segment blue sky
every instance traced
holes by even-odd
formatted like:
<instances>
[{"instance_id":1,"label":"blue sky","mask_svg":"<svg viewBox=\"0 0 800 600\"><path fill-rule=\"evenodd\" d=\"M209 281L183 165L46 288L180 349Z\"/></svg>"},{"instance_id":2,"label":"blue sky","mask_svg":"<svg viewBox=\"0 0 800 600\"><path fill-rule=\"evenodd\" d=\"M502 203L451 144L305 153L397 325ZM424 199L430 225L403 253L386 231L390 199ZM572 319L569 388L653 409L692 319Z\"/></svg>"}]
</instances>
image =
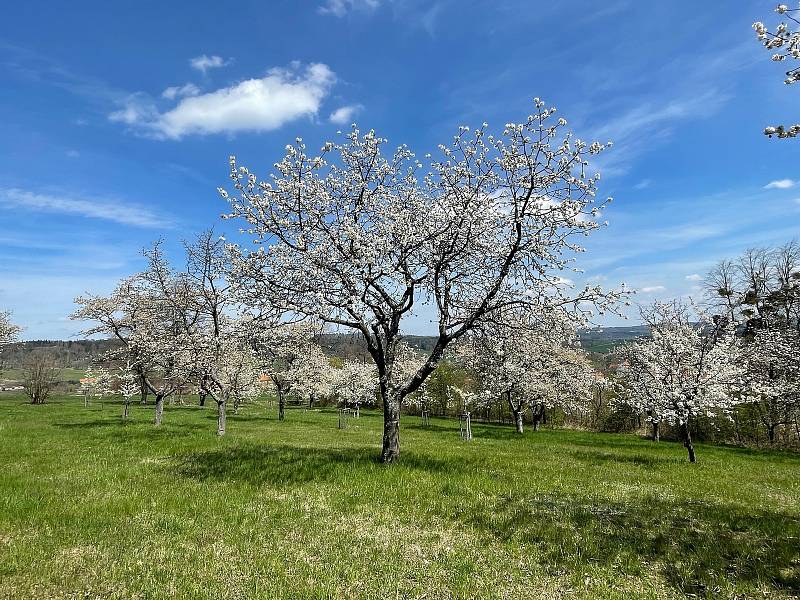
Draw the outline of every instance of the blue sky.
<instances>
[{"instance_id":1,"label":"blue sky","mask_svg":"<svg viewBox=\"0 0 800 600\"><path fill-rule=\"evenodd\" d=\"M799 90L783 85L783 65L772 63L750 28L753 21L777 22L772 1L642 2L622 0L557 2L511 1L330 0L220 3L214 2L33 2L6 5L0 29L0 307L12 309L26 339L74 337L80 326L67 320L75 296L86 291L107 293L118 279L141 268L140 248L163 236L171 247L212 224L222 234L233 227L217 218L226 209L215 188L226 185L229 153L264 176L288 142L301 135L314 148L353 120L422 155L450 137L460 124L502 124L526 118L534 95L556 105L579 137L615 140L614 150L603 156L601 193L616 198L606 214L610 226L593 236L579 264L589 279L613 286L622 281L639 291L637 301L694 294L697 280L713 263L751 246L786 242L800 233L799 141L766 139L761 133L764 125L796 122ZM425 333L427 324L424 313L409 325L409 332Z\"/></svg>"}]
</instances>

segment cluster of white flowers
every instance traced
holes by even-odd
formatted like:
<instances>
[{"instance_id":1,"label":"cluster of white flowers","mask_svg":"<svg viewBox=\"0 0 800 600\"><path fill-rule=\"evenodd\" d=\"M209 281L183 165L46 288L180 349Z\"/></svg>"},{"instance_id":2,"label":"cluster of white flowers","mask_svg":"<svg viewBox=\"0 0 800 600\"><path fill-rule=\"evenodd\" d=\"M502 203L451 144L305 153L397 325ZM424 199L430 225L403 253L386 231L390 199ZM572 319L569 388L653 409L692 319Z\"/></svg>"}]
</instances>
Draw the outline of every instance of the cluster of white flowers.
<instances>
[{"instance_id":1,"label":"cluster of white flowers","mask_svg":"<svg viewBox=\"0 0 800 600\"><path fill-rule=\"evenodd\" d=\"M741 334L743 345L742 361L745 373L741 397L743 401L751 403L770 440L774 441L777 428L782 425L789 425L800 412L800 358L800 337L797 332L800 321L800 243L793 241L776 248L751 248L734 260L723 260L710 271L707 280L709 303Z\"/></svg>"},{"instance_id":2,"label":"cluster of white flowers","mask_svg":"<svg viewBox=\"0 0 800 600\"><path fill-rule=\"evenodd\" d=\"M583 410L590 394L594 373L585 354L580 350L574 325L567 319L551 314L532 319L530 313L522 311L507 311L499 318L488 320L468 335L460 345L457 353L462 362L478 375L479 390L472 400L476 408L490 407L498 402L506 403L514 416L518 433L523 432L523 414L530 408L535 424L543 415L546 408L559 407L569 412Z\"/></svg>"},{"instance_id":3,"label":"cluster of white flowers","mask_svg":"<svg viewBox=\"0 0 800 600\"><path fill-rule=\"evenodd\" d=\"M10 319L10 313L2 311L0 311L0 348L5 345L14 341L20 331L20 328L12 323Z\"/></svg>"},{"instance_id":4,"label":"cluster of white flowers","mask_svg":"<svg viewBox=\"0 0 800 600\"><path fill-rule=\"evenodd\" d=\"M655 303L641 312L643 320L650 328L650 337L627 344L621 348L618 375L625 384L625 401L655 424L665 422L681 426L691 460L695 460L688 420L699 415L713 416L729 412L737 401L736 393L742 386L741 346L732 329L710 319L700 310L695 321L690 307L677 301Z\"/></svg>"},{"instance_id":5,"label":"cluster of white flowers","mask_svg":"<svg viewBox=\"0 0 800 600\"><path fill-rule=\"evenodd\" d=\"M347 360L342 363L342 367L335 372L336 392L342 406L346 408L352 408L359 412L360 405L374 405L378 388L378 382L377 371L374 364L356 360Z\"/></svg>"},{"instance_id":6,"label":"cluster of white flowers","mask_svg":"<svg viewBox=\"0 0 800 600\"><path fill-rule=\"evenodd\" d=\"M782 62L788 59L800 60L800 32L796 27L800 22L794 15L798 12L800 8L791 9L787 4L779 4L774 11L784 16L795 25L793 27L782 21L771 32L764 23L760 21L753 23L753 28L764 47L773 52L771 57L773 61ZM768 137L776 136L780 138L796 137L800 132L800 125L796 124L788 127L780 125L766 127L764 132ZM800 81L800 68L795 68L786 72L784 83L790 85Z\"/></svg>"}]
</instances>

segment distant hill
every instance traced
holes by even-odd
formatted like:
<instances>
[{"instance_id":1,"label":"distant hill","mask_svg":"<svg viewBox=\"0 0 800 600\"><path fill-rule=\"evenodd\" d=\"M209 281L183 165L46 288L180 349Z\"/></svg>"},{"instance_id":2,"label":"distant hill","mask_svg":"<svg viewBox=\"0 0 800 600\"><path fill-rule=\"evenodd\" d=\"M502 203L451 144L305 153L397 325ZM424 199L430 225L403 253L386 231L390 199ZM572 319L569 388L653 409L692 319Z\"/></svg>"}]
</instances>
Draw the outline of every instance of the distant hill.
<instances>
[{"instance_id":1,"label":"distant hill","mask_svg":"<svg viewBox=\"0 0 800 600\"><path fill-rule=\"evenodd\" d=\"M583 348L588 351L600 353L607 353L613 350L617 346L626 341L650 335L647 327L643 325L633 326L609 327L593 329L585 329L579 331L579 336Z\"/></svg>"},{"instance_id":2,"label":"distant hill","mask_svg":"<svg viewBox=\"0 0 800 600\"><path fill-rule=\"evenodd\" d=\"M36 349L47 349L56 359L57 364L63 368L74 369L84 369L90 365L93 359L118 346L119 342L112 340L73 340L69 341L51 340L36 340L10 344L3 349L2 359L7 369L21 368L28 354ZM603 354L609 353L612 349L625 341L648 335L648 330L644 325L580 330L579 335L583 347L588 351ZM325 334L319 337L319 342L327 354L347 359L366 359L368 355L363 340L357 334ZM432 350L436 340L435 336L407 335L402 339L414 348L424 352Z\"/></svg>"},{"instance_id":3,"label":"distant hill","mask_svg":"<svg viewBox=\"0 0 800 600\"><path fill-rule=\"evenodd\" d=\"M638 326L608 327L579 330L579 336L583 348L588 351L604 354L610 352L617 346L626 341L650 335L646 326L640 325ZM366 356L366 346L359 336L352 334L327 334L321 337L321 343L330 354L347 358L352 358ZM403 340L416 349L423 351L429 351L435 346L436 336L407 335L403 336Z\"/></svg>"}]
</instances>

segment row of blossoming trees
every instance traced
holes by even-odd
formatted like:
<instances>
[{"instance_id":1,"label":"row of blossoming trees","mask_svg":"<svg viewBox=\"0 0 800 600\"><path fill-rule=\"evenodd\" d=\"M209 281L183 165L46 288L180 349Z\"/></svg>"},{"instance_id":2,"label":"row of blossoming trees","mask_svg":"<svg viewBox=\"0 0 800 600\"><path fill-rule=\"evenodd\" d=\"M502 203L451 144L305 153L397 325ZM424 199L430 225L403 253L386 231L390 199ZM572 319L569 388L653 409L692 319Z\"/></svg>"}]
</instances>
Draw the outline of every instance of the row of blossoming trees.
<instances>
[{"instance_id":1,"label":"row of blossoming trees","mask_svg":"<svg viewBox=\"0 0 800 600\"><path fill-rule=\"evenodd\" d=\"M603 144L584 142L563 131L567 122L536 98L534 113L521 123L508 123L499 135L490 134L486 124L473 131L462 127L449 145L440 145L438 158L426 157L426 166L404 145L387 154L385 139L353 128L341 143L327 143L317 156L309 156L301 139L289 147L272 175L263 180L230 158L232 191L219 190L232 209L225 217L242 223L241 232L255 242L252 250L206 234L188 247L186 265L176 270L166 260L158 244L148 253L149 269L123 282L110 297L80 297L74 318L95 323L85 333L113 335L123 344L116 361L156 397L156 422L160 422L163 401L190 381L219 406L219 430L224 433L226 404L255 393L260 374L269 373L280 401L290 392L309 396L330 366L314 345L315 333L330 330L358 333L371 359L376 395L383 412L382 462L394 462L399 456L400 411L404 403L424 402L426 382L450 351L462 357L475 368L490 375L481 391L464 391L465 398L504 396L518 418L528 405L544 406L556 393L541 381L517 382L517 371L532 367L512 339L519 338L547 364L541 367L559 381L572 381L568 370L583 368L569 338L596 311L614 310L627 294L591 286L575 289L564 285L564 272L573 269L574 255L583 250L577 241L602 226L597 219L605 203L594 200L599 175L588 174L590 158L604 150ZM402 341L401 329L419 305L433 315L437 338L428 353L412 352ZM295 377L301 365L309 372Z\"/></svg>"},{"instance_id":2,"label":"row of blossoming trees","mask_svg":"<svg viewBox=\"0 0 800 600\"><path fill-rule=\"evenodd\" d=\"M697 307L678 302L659 303L642 310L642 318L651 331L649 337L624 346L619 351L620 362L617 374L621 383L620 400L648 419L652 426L653 439L658 440L661 423L678 426L691 461L695 460L691 429L692 422L702 417L717 419L716 427L724 426L726 421L733 424L738 438L742 420L752 416L764 429L771 444L782 427L787 437L800 437L800 245L792 242L776 249L750 249L737 259L721 261L707 276L705 306Z\"/></svg>"},{"instance_id":3,"label":"row of blossoming trees","mask_svg":"<svg viewBox=\"0 0 800 600\"><path fill-rule=\"evenodd\" d=\"M466 386L446 385L446 390L465 412L501 403L510 410L519 433L529 412L535 429L549 407L572 411L610 384L597 376L577 343L576 331L599 312L614 311L628 300L624 288L608 292L596 286L572 287L564 275L574 269L574 257L583 250L578 241L603 225L597 220L605 203L594 200L599 175L587 173L592 159L606 146L586 143L563 131L567 123L537 98L534 113L521 123L510 123L495 137L485 124L473 132L465 127L424 164L404 145L386 154L386 140L353 127L341 143L326 143L317 157L308 155L301 139L290 145L270 176L262 180L230 157L232 191L219 190L231 206L226 218L241 222L241 234L255 243L251 249L206 233L188 245L180 268L169 263L159 243L147 252L147 269L123 281L109 297L82 296L73 318L92 323L85 333L112 336L121 342L112 365L93 379L113 380L128 404L141 388L155 397L155 423L161 423L164 400L189 386L218 405L218 434L226 433L226 410L260 393L264 378L272 382L282 419L288 396L309 400L332 395L356 405L376 399L383 412L382 462L398 459L401 407L412 404L425 408L443 361L452 361L470 375ZM768 357L776 350L751 318L744 324L733 314L697 321L685 306L659 304L643 313L653 336L626 347L618 378L624 385L616 395L656 424L666 421L680 424L692 460L691 419L701 412L726 412L732 402L746 398L743 370L744 327L750 351L763 344ZM326 330L358 334L371 361L333 369L318 343ZM432 348L416 353L402 341L402 328L418 307L432 318L436 332ZM740 292L725 287L727 299Z\"/></svg>"}]
</instances>

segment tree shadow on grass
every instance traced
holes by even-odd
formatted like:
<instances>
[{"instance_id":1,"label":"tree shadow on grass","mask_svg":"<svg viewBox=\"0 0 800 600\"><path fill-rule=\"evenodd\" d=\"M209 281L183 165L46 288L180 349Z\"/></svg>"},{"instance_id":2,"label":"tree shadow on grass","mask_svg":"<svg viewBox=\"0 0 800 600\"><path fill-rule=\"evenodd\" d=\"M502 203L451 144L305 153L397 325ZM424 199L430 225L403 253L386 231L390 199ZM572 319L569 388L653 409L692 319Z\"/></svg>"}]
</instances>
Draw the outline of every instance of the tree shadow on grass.
<instances>
[{"instance_id":1,"label":"tree shadow on grass","mask_svg":"<svg viewBox=\"0 0 800 600\"><path fill-rule=\"evenodd\" d=\"M637 453L636 454L613 452L608 452L600 450L573 450L568 453L576 459L588 464L599 465L610 463L622 463L654 469L669 464L676 464L688 462L685 456L659 455L648 455Z\"/></svg>"},{"instance_id":2,"label":"tree shadow on grass","mask_svg":"<svg viewBox=\"0 0 800 600\"><path fill-rule=\"evenodd\" d=\"M748 587L755 593L762 586L778 588L791 593L800 593L800 518L795 515L749 507L698 502L673 502L654 497L645 497L629 503L592 502L586 498L563 495L550 495L536 498L500 498L493 509L472 513L469 523L504 540L513 539L538 546L543 551L546 567L550 572L568 570L580 575L591 565L601 564L634 577L653 569L659 569L668 583L683 594L715 597L731 584Z\"/></svg>"},{"instance_id":3,"label":"tree shadow on grass","mask_svg":"<svg viewBox=\"0 0 800 600\"><path fill-rule=\"evenodd\" d=\"M350 472L372 472L380 476L388 468L379 464L375 448L367 447L338 449L326 448L305 448L287 445L270 445L244 444L231 448L223 448L179 456L169 469L174 475L201 481L242 481L256 486L265 485L300 485L311 482L339 480ZM467 472L476 468L467 459L453 459L441 460L428 455L405 452L399 465L393 465L388 469L418 470L433 473Z\"/></svg>"},{"instance_id":4,"label":"tree shadow on grass","mask_svg":"<svg viewBox=\"0 0 800 600\"><path fill-rule=\"evenodd\" d=\"M195 433L201 431L211 431L208 425L201 423L167 422L157 427L152 422L131 420L124 420L120 417L117 418L99 419L90 421L70 422L59 422L52 424L56 427L70 431L82 431L104 436L108 438L116 437L123 431L127 437L145 440L168 438L182 434Z\"/></svg>"},{"instance_id":5,"label":"tree shadow on grass","mask_svg":"<svg viewBox=\"0 0 800 600\"><path fill-rule=\"evenodd\" d=\"M429 425L425 426L420 423L411 423L404 421L401 425L402 429L420 431L420 432L443 433L447 433L451 434L454 432L458 435L458 429L457 422L455 426L444 426L433 423Z\"/></svg>"}]
</instances>

